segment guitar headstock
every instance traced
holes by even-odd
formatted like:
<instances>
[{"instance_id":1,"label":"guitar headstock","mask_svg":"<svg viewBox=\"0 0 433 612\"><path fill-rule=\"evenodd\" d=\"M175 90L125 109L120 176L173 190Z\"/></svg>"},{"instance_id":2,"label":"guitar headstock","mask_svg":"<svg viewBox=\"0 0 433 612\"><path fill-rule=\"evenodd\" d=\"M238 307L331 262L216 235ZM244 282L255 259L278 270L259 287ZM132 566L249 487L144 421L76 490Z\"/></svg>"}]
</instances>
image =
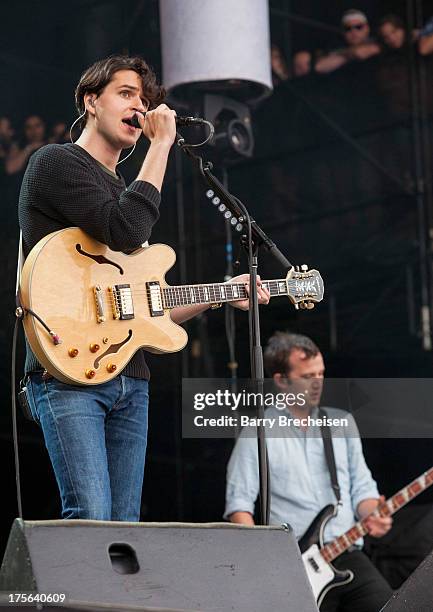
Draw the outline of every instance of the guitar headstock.
<instances>
[{"instance_id":1,"label":"guitar headstock","mask_svg":"<svg viewBox=\"0 0 433 612\"><path fill-rule=\"evenodd\" d=\"M287 293L289 298L294 305L296 309L311 309L316 305L314 304L323 300L324 292L324 282L319 272L315 269L309 270L307 265L291 267L286 277Z\"/></svg>"}]
</instances>

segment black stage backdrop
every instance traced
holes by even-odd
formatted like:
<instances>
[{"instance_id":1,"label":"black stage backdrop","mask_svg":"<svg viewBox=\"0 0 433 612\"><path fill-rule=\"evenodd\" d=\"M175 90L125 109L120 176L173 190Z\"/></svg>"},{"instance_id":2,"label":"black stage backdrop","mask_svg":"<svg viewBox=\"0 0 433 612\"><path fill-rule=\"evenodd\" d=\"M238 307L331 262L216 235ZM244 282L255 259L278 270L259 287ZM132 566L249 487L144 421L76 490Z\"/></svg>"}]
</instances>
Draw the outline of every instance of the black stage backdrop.
<instances>
[{"instance_id":1,"label":"black stage backdrop","mask_svg":"<svg viewBox=\"0 0 433 612\"><path fill-rule=\"evenodd\" d=\"M410 64L407 53L395 53L352 65L327 76L313 75L285 82L252 114L256 148L253 158L227 167L229 184L291 261L319 268L326 282L326 300L311 312L297 312L282 298L262 309L262 342L278 329L289 329L311 335L323 350L329 376L419 377L432 375L432 352L423 350L420 335L419 237L414 183L413 114L410 84ZM158 2L94 2L77 0L59 8L58 3L20 3L20 8L4 7L4 43L0 55L0 115L11 117L18 134L25 117L39 113L49 125L61 119L69 123L74 119L73 90L81 71L91 62L110 53L125 51L142 54L160 74ZM150 430L141 520L220 521L224 504L225 468L232 442L181 440L180 384L183 373L199 377L228 375L223 309L188 323L190 341L185 355L149 357L152 372ZM180 238L184 238L187 282L208 282L222 280L225 270L224 220L205 198L205 188L187 158L182 163L185 235L179 236L174 152L169 164L159 222L151 242L166 242L178 250ZM10 409L10 353L12 336L17 236L16 206L21 176L8 177L1 171L3 221L0 225L3 269L0 378L2 393L0 424L0 459L2 467L2 521L0 543L1 553L16 511ZM290 1L271 2L271 30L274 41L287 51L303 48L332 48L342 44L337 35L280 16L281 10L335 26L351 2ZM19 419L24 516L29 519L58 518L59 512L56 487L38 427ZM369 441L365 443L366 457L383 493L389 495L432 464L432 441ZM241 377L248 375L247 315L236 311L237 332L236 353ZM365 2L357 3L374 21L391 10L405 16L406 2ZM266 254L261 255L261 278L279 278L283 273ZM133 178L145 148L144 143L122 169L127 179ZM426 132L431 141L433 107L431 89L423 104L427 114ZM168 274L168 283L180 282L178 266ZM426 18L433 14L432 2L423 3ZM424 61L430 83L433 76L433 63ZM20 339L18 373L22 366L22 343ZM241 272L246 270L245 256L241 253ZM421 497L424 504L432 499L428 492ZM223 171L217 159L216 173ZM431 165L424 174L430 179Z\"/></svg>"}]
</instances>

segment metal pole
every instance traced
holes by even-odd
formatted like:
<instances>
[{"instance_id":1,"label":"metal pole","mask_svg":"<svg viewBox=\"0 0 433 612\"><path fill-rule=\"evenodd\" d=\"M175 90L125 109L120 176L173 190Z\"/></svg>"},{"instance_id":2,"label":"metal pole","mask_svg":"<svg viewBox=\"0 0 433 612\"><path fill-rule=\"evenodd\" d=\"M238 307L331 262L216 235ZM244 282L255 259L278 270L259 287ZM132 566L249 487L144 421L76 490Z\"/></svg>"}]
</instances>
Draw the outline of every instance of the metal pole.
<instances>
[{"instance_id":1,"label":"metal pole","mask_svg":"<svg viewBox=\"0 0 433 612\"><path fill-rule=\"evenodd\" d=\"M330 347L331 351L335 352L338 348L337 333L337 325L336 302L336 298L334 293L330 293L328 296L329 325L329 332L330 340L329 338Z\"/></svg>"},{"instance_id":2,"label":"metal pole","mask_svg":"<svg viewBox=\"0 0 433 612\"><path fill-rule=\"evenodd\" d=\"M235 351L236 325L234 308L227 304L225 306L225 321L226 335L229 353L228 369L230 370L231 380L233 384L233 391L236 391L235 386L237 378L238 364ZM232 226L227 218L225 221L226 247L226 270L224 280L227 281L231 279L234 273L233 266L233 247ZM225 188L228 189L228 171L226 165L222 165L222 182Z\"/></svg>"},{"instance_id":3,"label":"metal pole","mask_svg":"<svg viewBox=\"0 0 433 612\"><path fill-rule=\"evenodd\" d=\"M415 195L414 194L417 210L418 226L419 263L421 299L420 322L422 343L424 350L431 350L432 346L430 321L431 317L430 310L431 299L430 294L430 270L428 250L428 221L425 198L425 188L422 139L420 120L420 100L417 70L417 58L413 45L409 45L409 63L412 105L413 168ZM413 31L416 25L415 17L417 0L407 0L407 21L409 31Z\"/></svg>"},{"instance_id":4,"label":"metal pole","mask_svg":"<svg viewBox=\"0 0 433 612\"><path fill-rule=\"evenodd\" d=\"M433 196L431 176L432 160L428 108L427 80L425 60L419 56L418 61L419 95L420 107L420 122L423 160L424 164L423 169L424 173L423 177L424 189L425 216L427 225L426 232L426 263L429 274L429 307L427 324L430 342L429 343L429 351L432 347L432 343L431 334L433 326L433 276L432 259L433 235ZM421 28L424 22L422 1L416 0L416 27Z\"/></svg>"},{"instance_id":5,"label":"metal pole","mask_svg":"<svg viewBox=\"0 0 433 612\"><path fill-rule=\"evenodd\" d=\"M175 154L175 174L176 196L177 227L178 233L178 248L177 250L179 265L180 284L187 284L186 273L185 223L184 199L183 186L183 160L180 151L176 147ZM174 439L176 461L175 462L176 484L177 511L178 519L183 521L184 515L183 482L183 471L182 454L181 433L180 410L175 410L174 417L175 441ZM180 352L181 378L187 378L189 374L189 354L187 349Z\"/></svg>"}]
</instances>

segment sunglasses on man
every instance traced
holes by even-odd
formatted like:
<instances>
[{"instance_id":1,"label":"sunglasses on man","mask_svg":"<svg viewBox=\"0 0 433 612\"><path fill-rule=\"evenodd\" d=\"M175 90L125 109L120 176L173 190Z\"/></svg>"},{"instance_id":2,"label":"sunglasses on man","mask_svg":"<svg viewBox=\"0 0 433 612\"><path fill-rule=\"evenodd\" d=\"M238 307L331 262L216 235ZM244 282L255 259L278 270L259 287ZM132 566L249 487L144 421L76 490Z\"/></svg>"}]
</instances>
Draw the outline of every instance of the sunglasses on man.
<instances>
[{"instance_id":1,"label":"sunglasses on man","mask_svg":"<svg viewBox=\"0 0 433 612\"><path fill-rule=\"evenodd\" d=\"M347 32L354 30L362 30L365 26L367 24L363 23L361 24L356 24L348 25L344 26L344 30Z\"/></svg>"}]
</instances>

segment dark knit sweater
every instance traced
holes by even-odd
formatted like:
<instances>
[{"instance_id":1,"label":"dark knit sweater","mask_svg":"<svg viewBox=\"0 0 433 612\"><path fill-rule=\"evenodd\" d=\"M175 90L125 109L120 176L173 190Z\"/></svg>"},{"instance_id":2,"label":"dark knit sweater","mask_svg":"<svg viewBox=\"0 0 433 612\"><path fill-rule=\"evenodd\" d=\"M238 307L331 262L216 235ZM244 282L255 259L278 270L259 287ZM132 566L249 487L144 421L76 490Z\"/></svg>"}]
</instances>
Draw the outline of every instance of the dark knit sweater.
<instances>
[{"instance_id":1,"label":"dark knit sweater","mask_svg":"<svg viewBox=\"0 0 433 612\"><path fill-rule=\"evenodd\" d=\"M127 252L138 248L149 239L152 228L159 217L160 194L154 186L144 181L134 181L127 189L123 177L116 178L102 168L93 157L78 145L70 144L51 144L41 148L31 157L23 179L19 201L19 221L23 236L24 252L26 256L36 243L49 233L68 227L78 227L113 250ZM138 351L122 373L137 378L150 378L143 351ZM25 372L43 370L28 346Z\"/></svg>"}]
</instances>

